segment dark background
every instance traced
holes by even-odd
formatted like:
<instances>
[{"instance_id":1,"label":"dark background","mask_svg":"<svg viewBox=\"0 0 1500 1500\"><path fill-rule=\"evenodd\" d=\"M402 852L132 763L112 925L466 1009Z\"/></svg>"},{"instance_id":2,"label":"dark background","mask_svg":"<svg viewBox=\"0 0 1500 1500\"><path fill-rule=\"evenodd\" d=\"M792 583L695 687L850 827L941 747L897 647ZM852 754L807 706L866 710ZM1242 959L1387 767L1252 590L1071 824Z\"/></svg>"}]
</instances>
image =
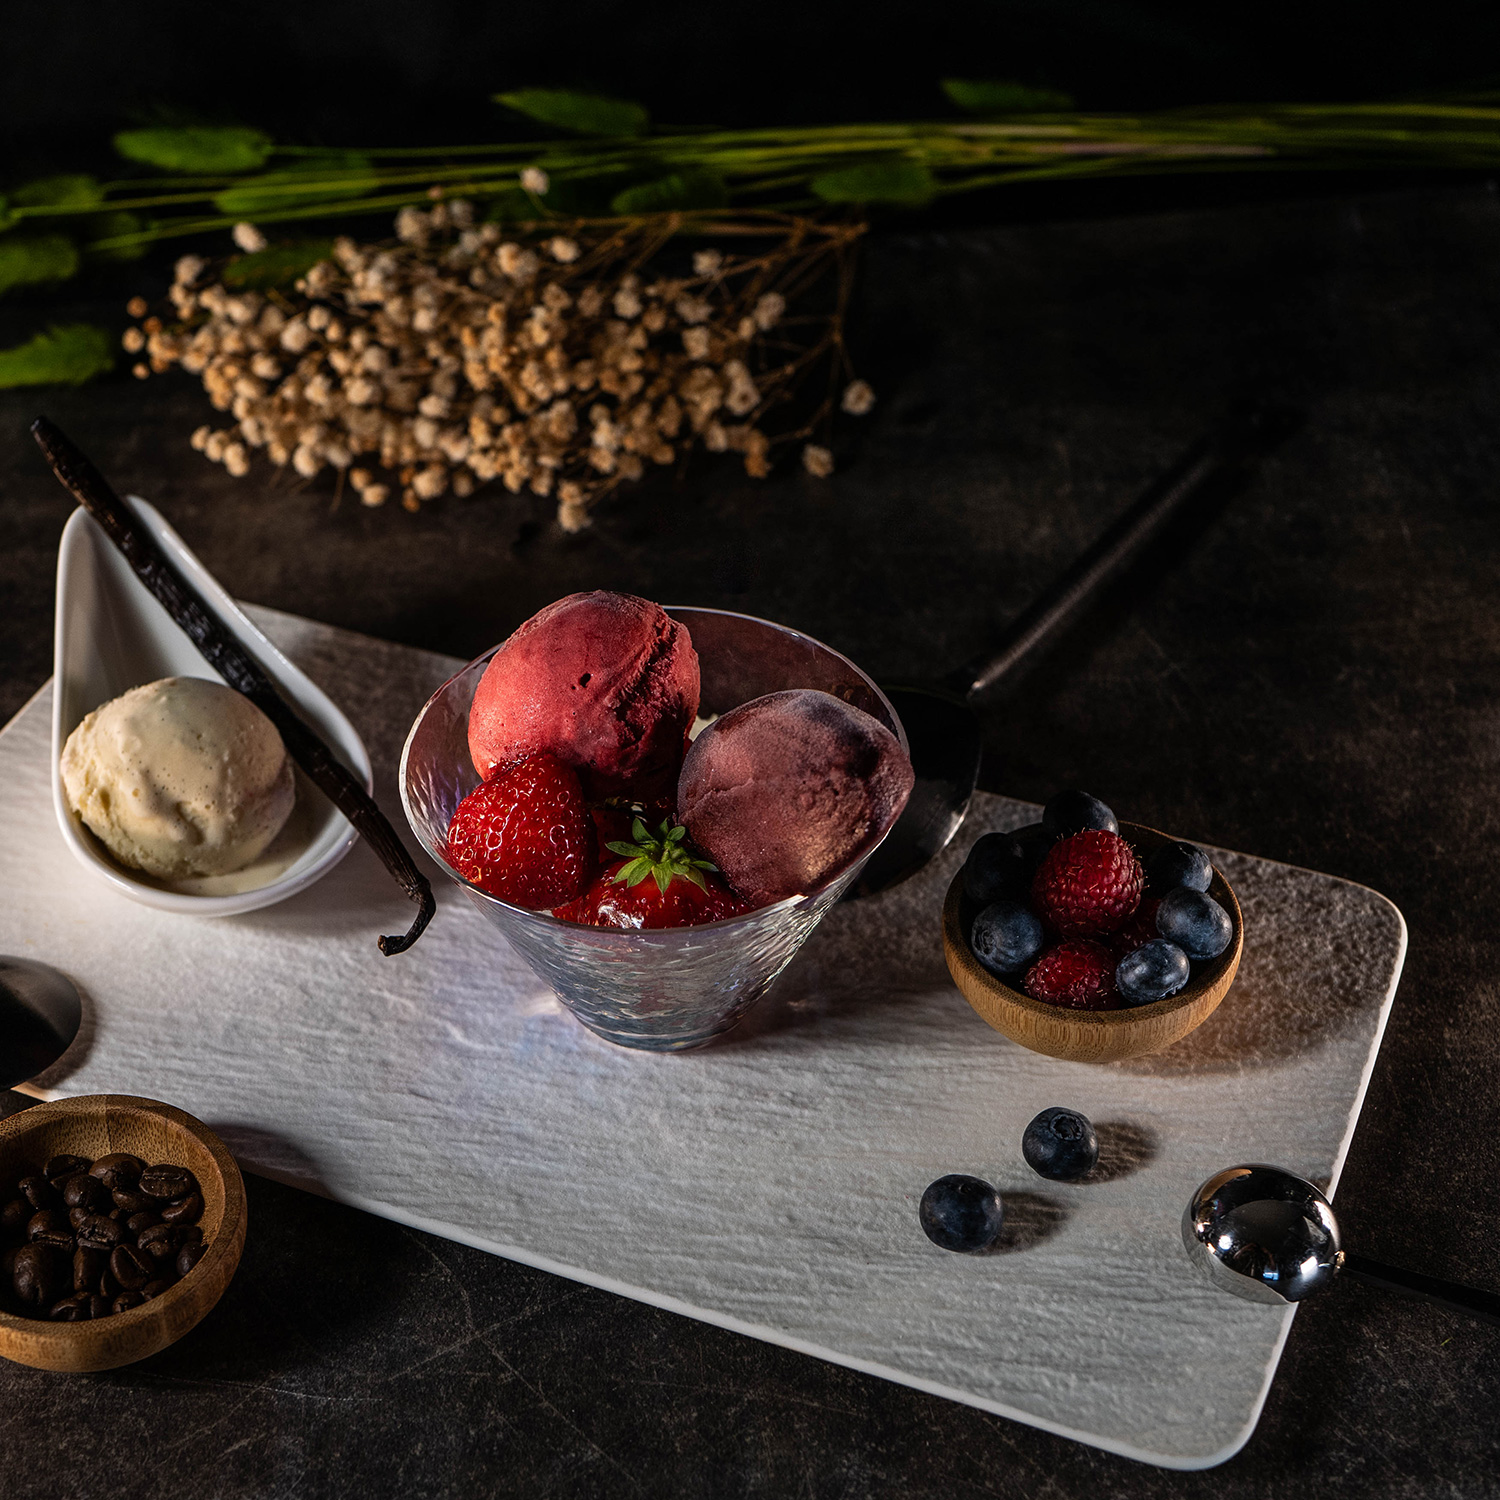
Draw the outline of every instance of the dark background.
<instances>
[{"instance_id":1,"label":"dark background","mask_svg":"<svg viewBox=\"0 0 1500 1500\"><path fill-rule=\"evenodd\" d=\"M355 146L488 140L504 127L492 93L524 86L586 87L642 101L662 123L738 125L924 117L949 110L936 82L944 77L1013 79L1072 92L1081 108L1130 109L1210 102L1374 98L1500 82L1500 11L1486 4L1340 4L1322 0L1274 0L1236 7L1101 0L948 0L944 3L809 4L791 0L738 4L596 0L586 3L481 4L450 0L345 0L205 6L187 1L102 5L89 0L10 0L0 77L0 149L7 166L96 148L119 126L173 112L262 126L292 143Z\"/></svg>"},{"instance_id":2,"label":"dark background","mask_svg":"<svg viewBox=\"0 0 1500 1500\"><path fill-rule=\"evenodd\" d=\"M1492 896L1500 881L1500 207L1490 181L1301 178L1161 182L979 201L957 216L884 220L867 248L850 334L881 404L839 435L841 473L825 485L790 469L759 485L717 460L620 496L581 538L562 536L546 502L502 495L372 512L257 469L237 482L186 447L208 403L185 375L0 397L0 718L17 710L50 672L52 566L68 508L24 431L45 409L120 483L151 498L234 594L398 640L470 656L557 594L600 585L740 609L801 625L887 678L927 673L969 656L1235 396L1275 397L1300 411L1303 424L1245 488L1179 529L987 718L987 785L1033 799L1081 783L1136 820L1370 883L1398 902L1412 930L1408 966L1338 1197L1348 1239L1369 1255L1500 1287L1494 1222L1500 1161L1500 964ZM0 1490L9 1496L612 1495L1387 1497L1500 1496L1500 1334L1475 1322L1345 1285L1299 1314L1262 1423L1243 1454L1209 1475L1171 1475L504 1262L252 1178L250 1237L241 1271L212 1319L170 1350L136 1368L86 1380L0 1366ZM933 113L941 75L1006 76L1072 90L1085 105L1129 107L1235 98L1349 98L1457 86L1496 72L1499 20L1493 7L1026 5L501 8L433 4L254 7L11 5L0 71L6 171L77 165L139 111L184 107L326 144L479 139L502 126L489 92L532 83L587 84L644 99L663 120L749 122ZM124 296L161 288L160 261L0 308L0 343L55 315L122 323Z\"/></svg>"}]
</instances>

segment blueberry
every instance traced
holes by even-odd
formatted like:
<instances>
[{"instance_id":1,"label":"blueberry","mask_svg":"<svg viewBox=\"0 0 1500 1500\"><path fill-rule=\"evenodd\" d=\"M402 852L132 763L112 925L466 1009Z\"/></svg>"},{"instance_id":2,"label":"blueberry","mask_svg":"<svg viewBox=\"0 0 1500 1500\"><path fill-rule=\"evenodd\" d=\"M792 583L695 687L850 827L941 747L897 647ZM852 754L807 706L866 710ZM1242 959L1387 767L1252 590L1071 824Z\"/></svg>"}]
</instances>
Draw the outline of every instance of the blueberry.
<instances>
[{"instance_id":1,"label":"blueberry","mask_svg":"<svg viewBox=\"0 0 1500 1500\"><path fill-rule=\"evenodd\" d=\"M1208 891L1213 875L1213 867L1202 850L1187 842L1174 842L1159 849L1148 862L1148 877L1153 890L1163 893L1179 886L1202 892Z\"/></svg>"},{"instance_id":2,"label":"blueberry","mask_svg":"<svg viewBox=\"0 0 1500 1500\"><path fill-rule=\"evenodd\" d=\"M1117 991L1127 1006L1142 1005L1166 998L1182 989L1190 977L1190 965L1186 952L1161 937L1148 942L1124 957L1117 966L1115 979Z\"/></svg>"},{"instance_id":3,"label":"blueberry","mask_svg":"<svg viewBox=\"0 0 1500 1500\"><path fill-rule=\"evenodd\" d=\"M1094 1126L1084 1114L1062 1107L1054 1107L1042 1111L1028 1125L1023 1136L1022 1151L1027 1164L1041 1176L1056 1180L1073 1180L1087 1175L1097 1163L1099 1148Z\"/></svg>"},{"instance_id":4,"label":"blueberry","mask_svg":"<svg viewBox=\"0 0 1500 1500\"><path fill-rule=\"evenodd\" d=\"M963 868L963 886L965 894L980 907L1004 898L1019 898L1025 893L1030 873L1025 852L1019 842L1009 834L996 832L982 835L972 847Z\"/></svg>"},{"instance_id":5,"label":"blueberry","mask_svg":"<svg viewBox=\"0 0 1500 1500\"><path fill-rule=\"evenodd\" d=\"M1045 805L1042 823L1055 837L1064 837L1089 829L1104 830L1118 834L1119 826L1116 817L1107 805L1083 791L1070 790L1058 793Z\"/></svg>"},{"instance_id":6,"label":"blueberry","mask_svg":"<svg viewBox=\"0 0 1500 1500\"><path fill-rule=\"evenodd\" d=\"M1157 930L1162 936L1182 949L1191 960L1201 961L1217 958L1230 944L1233 934L1232 922L1226 910L1210 897L1195 890L1179 888L1170 892L1162 899L1156 914Z\"/></svg>"},{"instance_id":7,"label":"blueberry","mask_svg":"<svg viewBox=\"0 0 1500 1500\"><path fill-rule=\"evenodd\" d=\"M962 1253L975 1253L989 1248L999 1238L1003 1223L1003 1205L999 1193L987 1181L965 1174L950 1174L936 1180L927 1187L920 1202L919 1217L924 1232L939 1248Z\"/></svg>"},{"instance_id":8,"label":"blueberry","mask_svg":"<svg viewBox=\"0 0 1500 1500\"><path fill-rule=\"evenodd\" d=\"M971 932L970 946L975 956L986 969L999 976L1012 974L1029 966L1043 947L1043 932L1040 920L1027 908L1014 901L1000 900L987 905L975 919Z\"/></svg>"},{"instance_id":9,"label":"blueberry","mask_svg":"<svg viewBox=\"0 0 1500 1500\"><path fill-rule=\"evenodd\" d=\"M1028 885L1036 870L1057 840L1057 835L1039 822L1016 830L1010 835L1021 847L1026 861L1026 881Z\"/></svg>"}]
</instances>

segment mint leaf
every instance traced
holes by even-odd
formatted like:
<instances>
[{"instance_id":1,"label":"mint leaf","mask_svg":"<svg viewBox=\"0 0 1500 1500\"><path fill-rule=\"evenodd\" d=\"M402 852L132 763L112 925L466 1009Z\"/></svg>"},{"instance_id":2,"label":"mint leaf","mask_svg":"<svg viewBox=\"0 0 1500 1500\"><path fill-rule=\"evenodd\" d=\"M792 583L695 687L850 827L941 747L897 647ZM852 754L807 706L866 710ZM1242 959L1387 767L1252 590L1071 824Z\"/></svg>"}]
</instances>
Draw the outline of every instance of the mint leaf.
<instances>
[{"instance_id":1,"label":"mint leaf","mask_svg":"<svg viewBox=\"0 0 1500 1500\"><path fill-rule=\"evenodd\" d=\"M619 137L640 136L648 130L649 112L639 104L578 91L538 89L523 89L493 96L497 102L536 121L580 134Z\"/></svg>"},{"instance_id":2,"label":"mint leaf","mask_svg":"<svg viewBox=\"0 0 1500 1500\"><path fill-rule=\"evenodd\" d=\"M88 207L103 202L103 190L95 178L82 174L63 174L35 180L12 190L10 196L12 203L18 206L33 207Z\"/></svg>"},{"instance_id":3,"label":"mint leaf","mask_svg":"<svg viewBox=\"0 0 1500 1500\"><path fill-rule=\"evenodd\" d=\"M1013 81L944 79L940 86L949 100L960 108L973 113L1019 113L1039 111L1065 111L1074 108L1074 102L1068 94L1058 91L1030 87Z\"/></svg>"},{"instance_id":4,"label":"mint leaf","mask_svg":"<svg viewBox=\"0 0 1500 1500\"><path fill-rule=\"evenodd\" d=\"M273 149L273 140L261 131L246 127L155 127L121 131L114 136L115 150L126 159L174 172L216 175L228 175L255 170L264 164Z\"/></svg>"},{"instance_id":5,"label":"mint leaf","mask_svg":"<svg viewBox=\"0 0 1500 1500\"><path fill-rule=\"evenodd\" d=\"M90 324L74 324L53 327L20 345L0 351L0 389L53 384L78 385L108 371L114 364L113 340L105 329Z\"/></svg>"},{"instance_id":6,"label":"mint leaf","mask_svg":"<svg viewBox=\"0 0 1500 1500\"><path fill-rule=\"evenodd\" d=\"M0 240L0 293L19 287L70 279L78 269L80 255L70 239L58 234L35 236L12 235Z\"/></svg>"},{"instance_id":7,"label":"mint leaf","mask_svg":"<svg viewBox=\"0 0 1500 1500\"><path fill-rule=\"evenodd\" d=\"M725 207L729 201L728 189L722 177L711 171L690 169L626 188L613 196L611 207L616 214L640 214L681 210L715 209Z\"/></svg>"},{"instance_id":8,"label":"mint leaf","mask_svg":"<svg viewBox=\"0 0 1500 1500\"><path fill-rule=\"evenodd\" d=\"M815 177L810 184L813 192L825 202L870 204L881 203L912 207L920 206L928 202L935 192L937 184L928 167L923 163L903 161L869 163L830 171Z\"/></svg>"}]
</instances>

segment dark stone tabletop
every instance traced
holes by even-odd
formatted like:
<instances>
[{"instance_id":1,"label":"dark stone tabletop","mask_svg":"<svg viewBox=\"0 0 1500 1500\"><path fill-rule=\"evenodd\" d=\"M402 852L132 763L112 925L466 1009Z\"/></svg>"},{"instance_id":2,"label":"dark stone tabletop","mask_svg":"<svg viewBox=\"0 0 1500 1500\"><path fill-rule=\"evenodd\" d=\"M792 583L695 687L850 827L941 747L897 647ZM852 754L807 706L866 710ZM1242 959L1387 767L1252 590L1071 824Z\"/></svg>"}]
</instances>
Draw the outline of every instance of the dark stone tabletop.
<instances>
[{"instance_id":1,"label":"dark stone tabletop","mask_svg":"<svg viewBox=\"0 0 1500 1500\"><path fill-rule=\"evenodd\" d=\"M1182 523L987 715L986 787L1033 799L1080 784L1139 821L1368 883L1394 899L1411 926L1406 970L1337 1200L1349 1242L1382 1259L1500 1288L1500 991L1495 914L1500 848L1500 207L1486 185L1471 183L993 228L884 229L867 244L852 333L858 367L881 395L875 414L840 431L840 473L822 482L787 468L762 484L713 459L619 497L576 539L555 528L546 503L496 495L379 512L256 472L236 482L187 447L207 401L184 375L0 397L0 717L16 711L50 672L54 550L69 508L25 432L44 409L119 483L151 499L235 595L411 644L470 656L558 594L597 586L744 610L802 626L886 679L932 674L970 656L1234 398L1275 398L1304 420L1247 485ZM1411 1497L1500 1495L1500 1329L1346 1284L1300 1312L1258 1430L1240 1455L1208 1475L1162 1473L960 1406L527 1269L258 1179L249 1180L251 1230L240 1272L215 1313L176 1346L134 1368L79 1378L0 1366L0 1491L10 1500L70 1496L658 1495ZM124 323L115 301L55 306ZM11 308L0 319L6 343L24 320Z\"/></svg>"}]
</instances>

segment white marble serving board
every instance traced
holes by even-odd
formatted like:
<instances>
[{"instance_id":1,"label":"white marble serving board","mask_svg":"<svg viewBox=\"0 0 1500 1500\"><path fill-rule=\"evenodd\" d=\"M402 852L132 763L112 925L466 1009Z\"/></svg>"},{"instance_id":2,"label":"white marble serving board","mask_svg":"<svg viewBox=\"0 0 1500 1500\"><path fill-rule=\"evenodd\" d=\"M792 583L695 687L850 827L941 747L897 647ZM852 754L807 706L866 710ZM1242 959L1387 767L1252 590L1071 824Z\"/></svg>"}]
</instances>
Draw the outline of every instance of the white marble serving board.
<instances>
[{"instance_id":1,"label":"white marble serving board","mask_svg":"<svg viewBox=\"0 0 1500 1500\"><path fill-rule=\"evenodd\" d=\"M173 1101L212 1124L248 1168L535 1266L1160 1465L1205 1468L1233 1454L1253 1430L1293 1314L1226 1297L1188 1265L1178 1234L1189 1193L1215 1169L1242 1161L1270 1161L1333 1187L1344 1159L1404 959L1405 923L1385 898L1349 882L1236 854L1215 853L1245 908L1245 956L1235 988L1203 1029L1157 1058L1099 1068L1063 1063L1023 1050L984 1026L948 980L939 937L940 901L962 852L956 847L896 892L834 910L764 1004L736 1034L706 1050L668 1057L616 1049L577 1026L452 886L434 876L439 913L411 954L383 959L376 934L405 929L411 909L362 844L318 885L275 908L213 921L157 913L112 891L73 861L53 823L46 688L0 734L0 952L51 962L78 981L88 1011L79 1042L35 1090L46 1097L118 1090ZM381 805L400 820L393 770L409 721L457 662L257 609L256 622L348 712L372 751ZM954 1170L981 1174L1005 1195L1009 1227L999 1252L973 1258L941 1252L922 1235L915 1210L927 1183ZM1048 1184L1023 1165L1018 1146L1027 1120L1055 1103L1084 1109L1102 1128L1114 1174L1090 1185ZM1033 820L1033 807L982 794L960 839Z\"/></svg>"}]
</instances>

